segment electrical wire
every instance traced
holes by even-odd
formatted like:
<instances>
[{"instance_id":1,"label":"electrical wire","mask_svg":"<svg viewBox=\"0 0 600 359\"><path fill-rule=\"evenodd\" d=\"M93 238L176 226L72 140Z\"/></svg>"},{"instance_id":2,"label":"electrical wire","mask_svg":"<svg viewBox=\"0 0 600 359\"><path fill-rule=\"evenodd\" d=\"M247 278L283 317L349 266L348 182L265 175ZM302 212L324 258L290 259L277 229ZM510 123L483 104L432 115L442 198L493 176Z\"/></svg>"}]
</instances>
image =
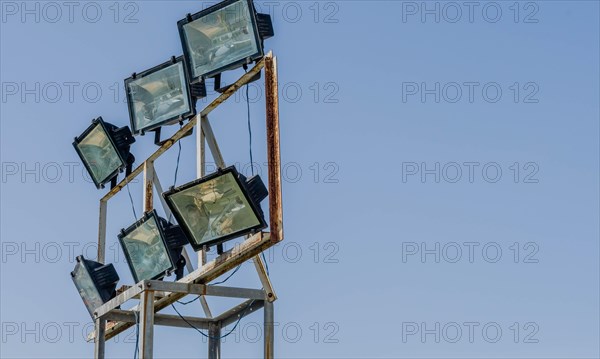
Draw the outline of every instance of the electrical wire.
<instances>
[{"instance_id":1,"label":"electrical wire","mask_svg":"<svg viewBox=\"0 0 600 359\"><path fill-rule=\"evenodd\" d=\"M195 297L195 298L191 300L186 302L178 301L176 302L183 305L187 305L194 302L200 298L200 296L199 296Z\"/></svg>"},{"instance_id":2,"label":"electrical wire","mask_svg":"<svg viewBox=\"0 0 600 359\"><path fill-rule=\"evenodd\" d=\"M135 221L139 220L138 219L136 212L134 203L129 187L129 183L128 181L126 185L129 196Z\"/></svg>"},{"instance_id":3,"label":"electrical wire","mask_svg":"<svg viewBox=\"0 0 600 359\"><path fill-rule=\"evenodd\" d=\"M174 305L175 304L171 304L172 307L181 319L189 325L189 326L197 331L206 338L220 340L227 337L228 336L233 333L250 307L251 307L255 300L252 300L246 307L240 316L238 320L231 330L227 333L224 335L217 337L213 337L203 332L188 321L183 316L177 309Z\"/></svg>"},{"instance_id":4,"label":"electrical wire","mask_svg":"<svg viewBox=\"0 0 600 359\"><path fill-rule=\"evenodd\" d=\"M267 275L269 275L269 268L268 263L265 256L264 252L261 252L262 258L263 258L263 262L264 262Z\"/></svg>"},{"instance_id":5,"label":"electrical wire","mask_svg":"<svg viewBox=\"0 0 600 359\"><path fill-rule=\"evenodd\" d=\"M253 158L252 145L252 140L251 117L250 112L249 89L249 85L247 82L246 87L246 93L247 115L247 122L249 138L249 152L251 171L252 176L254 176ZM264 252L262 252L262 257L265 264L267 275L269 274L269 270L267 261L265 257Z\"/></svg>"},{"instance_id":6,"label":"electrical wire","mask_svg":"<svg viewBox=\"0 0 600 359\"><path fill-rule=\"evenodd\" d=\"M224 280L217 282L209 284L209 286L212 286L222 284L226 282L228 280L240 269L242 265L240 264L237 268L230 273Z\"/></svg>"},{"instance_id":7,"label":"electrical wire","mask_svg":"<svg viewBox=\"0 0 600 359\"><path fill-rule=\"evenodd\" d=\"M182 148L181 144L181 140L179 140L178 143L178 154L177 158L175 171L174 176L173 186L174 188L177 182L178 171L180 162L181 152ZM170 223L172 218L172 213L169 214L168 222ZM184 126L182 125L179 127L181 128Z\"/></svg>"},{"instance_id":8,"label":"electrical wire","mask_svg":"<svg viewBox=\"0 0 600 359\"><path fill-rule=\"evenodd\" d=\"M252 175L254 175L253 159L252 146L252 139L251 120L250 111L249 90L249 85L247 82L246 87L246 92L247 114L247 122L249 137L249 152L251 171Z\"/></svg>"},{"instance_id":9,"label":"electrical wire","mask_svg":"<svg viewBox=\"0 0 600 359\"><path fill-rule=\"evenodd\" d=\"M176 165L175 171L174 178L173 186L175 186L177 182L178 171L180 162L181 152L182 148L181 144L181 140L179 140L178 143L178 153Z\"/></svg>"},{"instance_id":10,"label":"electrical wire","mask_svg":"<svg viewBox=\"0 0 600 359\"><path fill-rule=\"evenodd\" d=\"M240 264L237 268L230 273L224 280L214 283L209 284L207 285L212 286L225 283L226 282L240 269L242 265ZM200 296L197 296L197 297L189 301L185 302L178 301L176 302L183 305L187 305L194 302L200 298Z\"/></svg>"}]
</instances>

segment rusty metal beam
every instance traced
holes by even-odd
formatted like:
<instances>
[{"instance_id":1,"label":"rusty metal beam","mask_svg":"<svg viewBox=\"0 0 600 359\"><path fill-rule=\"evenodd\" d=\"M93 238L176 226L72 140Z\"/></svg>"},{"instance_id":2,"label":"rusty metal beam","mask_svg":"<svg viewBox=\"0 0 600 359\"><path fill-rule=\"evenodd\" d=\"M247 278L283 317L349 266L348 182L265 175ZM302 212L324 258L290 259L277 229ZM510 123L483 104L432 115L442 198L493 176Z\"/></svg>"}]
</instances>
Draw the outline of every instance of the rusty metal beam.
<instances>
[{"instance_id":1,"label":"rusty metal beam","mask_svg":"<svg viewBox=\"0 0 600 359\"><path fill-rule=\"evenodd\" d=\"M196 131L196 155L197 165L196 170L197 178L201 178L205 176L206 168L206 143L204 131L200 127L200 129ZM203 249L197 252L197 264L198 268L202 267L206 262L206 251ZM208 304L205 299L206 298L201 298L202 305L205 310L205 314L211 312L208 308Z\"/></svg>"},{"instance_id":2,"label":"rusty metal beam","mask_svg":"<svg viewBox=\"0 0 600 359\"><path fill-rule=\"evenodd\" d=\"M279 129L278 83L276 58L269 56L264 58L265 66L266 115L267 147L267 157L269 166L268 177L270 229L271 233L271 240L278 243L283 237L283 218L282 209L281 176L280 142Z\"/></svg>"},{"instance_id":3,"label":"rusty metal beam","mask_svg":"<svg viewBox=\"0 0 600 359\"><path fill-rule=\"evenodd\" d=\"M108 203L105 201L100 201L99 217L98 248L97 260L100 264L105 262L106 240L107 215L107 207Z\"/></svg>"},{"instance_id":4,"label":"rusty metal beam","mask_svg":"<svg viewBox=\"0 0 600 359\"><path fill-rule=\"evenodd\" d=\"M143 204L144 212L152 211L153 207L153 185L155 173L154 168L154 163L148 160L144 162L144 177L143 181L144 187L143 200Z\"/></svg>"}]
</instances>

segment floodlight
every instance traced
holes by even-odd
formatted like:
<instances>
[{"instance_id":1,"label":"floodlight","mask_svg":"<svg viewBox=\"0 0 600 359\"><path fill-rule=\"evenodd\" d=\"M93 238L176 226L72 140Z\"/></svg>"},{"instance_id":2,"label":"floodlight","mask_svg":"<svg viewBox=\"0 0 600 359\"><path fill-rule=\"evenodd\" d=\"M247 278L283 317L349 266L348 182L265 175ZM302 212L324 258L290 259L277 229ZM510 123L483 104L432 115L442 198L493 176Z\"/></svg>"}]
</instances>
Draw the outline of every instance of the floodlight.
<instances>
[{"instance_id":1,"label":"floodlight","mask_svg":"<svg viewBox=\"0 0 600 359\"><path fill-rule=\"evenodd\" d=\"M238 173L236 169L232 166L177 188L173 188L163 194L169 207L195 250L201 250L203 246L217 245L225 241L266 228L263 212L260 207L260 203L268 193L259 175L248 179Z\"/></svg>"},{"instance_id":2,"label":"floodlight","mask_svg":"<svg viewBox=\"0 0 600 359\"><path fill-rule=\"evenodd\" d=\"M183 47L186 65L193 83L219 74L224 71L234 69L261 58L263 54L263 40L274 35L270 15L256 13L252 0L227 0L192 15L188 14L186 18L178 21L178 27Z\"/></svg>"},{"instance_id":3,"label":"floodlight","mask_svg":"<svg viewBox=\"0 0 600 359\"><path fill-rule=\"evenodd\" d=\"M182 255L182 247L189 242L179 227L169 223L164 219L159 217L155 210L145 213L144 217L126 229L122 229L118 237L134 279L136 283L143 280L151 280L160 279L174 271L179 279L182 275L185 261Z\"/></svg>"},{"instance_id":4,"label":"floodlight","mask_svg":"<svg viewBox=\"0 0 600 359\"><path fill-rule=\"evenodd\" d=\"M88 311L93 318L96 309L108 301L116 296L116 288L119 278L112 264L105 265L97 262L85 259L83 255L76 257L77 263L71 274L72 279Z\"/></svg>"},{"instance_id":5,"label":"floodlight","mask_svg":"<svg viewBox=\"0 0 600 359\"><path fill-rule=\"evenodd\" d=\"M135 74L125 80L126 93L132 130L134 134L143 134L151 130L159 130L161 126L180 122L195 115L195 97L205 97L205 89L190 89L187 72L183 62L183 58L180 56L143 72Z\"/></svg>"},{"instance_id":6,"label":"floodlight","mask_svg":"<svg viewBox=\"0 0 600 359\"><path fill-rule=\"evenodd\" d=\"M134 161L134 157L130 152L130 145L136 141L131 133L130 129L126 126L119 128L109 123L104 122L101 116L96 119L92 120L92 124L78 137L75 138L73 145L78 154L85 166L93 181L98 189L103 188L106 183L112 180L113 187L116 183L116 176L126 168L128 174L131 170L131 167Z\"/></svg>"}]
</instances>

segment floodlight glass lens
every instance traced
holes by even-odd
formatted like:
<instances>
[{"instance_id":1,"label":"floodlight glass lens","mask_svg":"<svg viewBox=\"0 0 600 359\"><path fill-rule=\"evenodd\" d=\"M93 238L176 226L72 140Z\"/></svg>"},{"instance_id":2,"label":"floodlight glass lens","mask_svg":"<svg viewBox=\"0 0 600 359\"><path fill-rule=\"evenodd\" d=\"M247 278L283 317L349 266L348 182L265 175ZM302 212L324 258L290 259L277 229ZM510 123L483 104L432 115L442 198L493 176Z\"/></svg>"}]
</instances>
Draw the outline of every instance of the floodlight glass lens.
<instances>
[{"instance_id":1,"label":"floodlight glass lens","mask_svg":"<svg viewBox=\"0 0 600 359\"><path fill-rule=\"evenodd\" d=\"M191 59L193 77L198 77L253 55L259 51L253 28L249 7L247 1L242 0L202 17L183 26L187 46Z\"/></svg>"},{"instance_id":2,"label":"floodlight glass lens","mask_svg":"<svg viewBox=\"0 0 600 359\"><path fill-rule=\"evenodd\" d=\"M82 141L78 142L77 146L92 175L97 183L104 183L108 178L112 174L122 166L122 162L116 150L99 122Z\"/></svg>"},{"instance_id":3,"label":"floodlight glass lens","mask_svg":"<svg viewBox=\"0 0 600 359\"><path fill-rule=\"evenodd\" d=\"M186 90L187 83L182 62L179 62L143 77L133 80L127 84L127 89L130 103L133 109L134 124L137 131L155 127L156 125L189 112L190 106Z\"/></svg>"},{"instance_id":4,"label":"floodlight glass lens","mask_svg":"<svg viewBox=\"0 0 600 359\"><path fill-rule=\"evenodd\" d=\"M104 304L104 302L101 297L90 275L86 269L83 264L79 263L74 271L74 278L73 276L74 283L80 295L83 300L86 307L92 316L95 309L99 307Z\"/></svg>"},{"instance_id":5,"label":"floodlight glass lens","mask_svg":"<svg viewBox=\"0 0 600 359\"><path fill-rule=\"evenodd\" d=\"M125 236L122 240L124 246L124 250L128 253L131 266L136 276L138 281L156 278L171 268L171 262L165 246L160 234L155 217L150 218Z\"/></svg>"},{"instance_id":6,"label":"floodlight glass lens","mask_svg":"<svg viewBox=\"0 0 600 359\"><path fill-rule=\"evenodd\" d=\"M171 200L193 236L193 240L200 245L221 237L257 226L260 222L235 179L232 173L225 174L172 195Z\"/></svg>"}]
</instances>

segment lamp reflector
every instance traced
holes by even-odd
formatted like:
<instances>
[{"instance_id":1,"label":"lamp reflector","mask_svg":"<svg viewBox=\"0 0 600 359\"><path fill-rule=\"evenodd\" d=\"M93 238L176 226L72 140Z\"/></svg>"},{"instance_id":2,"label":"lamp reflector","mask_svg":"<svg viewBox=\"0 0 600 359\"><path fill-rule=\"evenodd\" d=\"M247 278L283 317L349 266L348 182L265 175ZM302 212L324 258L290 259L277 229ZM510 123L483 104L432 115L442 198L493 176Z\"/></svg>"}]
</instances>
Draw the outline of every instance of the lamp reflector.
<instances>
[{"instance_id":1,"label":"lamp reflector","mask_svg":"<svg viewBox=\"0 0 600 359\"><path fill-rule=\"evenodd\" d=\"M109 300L116 296L116 288L119 278L112 264L105 265L100 263L85 259L84 256L78 256L75 268L71 273L72 279L88 311L93 319L95 310Z\"/></svg>"},{"instance_id":2,"label":"lamp reflector","mask_svg":"<svg viewBox=\"0 0 600 359\"><path fill-rule=\"evenodd\" d=\"M179 21L178 26L183 47L186 61L192 82L199 81L203 78L208 78L224 71L239 67L263 56L262 40L252 0L227 0L222 2ZM268 28L268 24L262 24L261 29ZM262 16L260 20L266 20Z\"/></svg>"},{"instance_id":3,"label":"lamp reflector","mask_svg":"<svg viewBox=\"0 0 600 359\"><path fill-rule=\"evenodd\" d=\"M144 217L126 229L122 230L118 237L130 268L134 279L136 283L143 280L151 280L160 279L177 269L186 262L181 263L181 251L187 240L176 226L170 224L165 220L159 217L154 210L144 214Z\"/></svg>"},{"instance_id":4,"label":"lamp reflector","mask_svg":"<svg viewBox=\"0 0 600 359\"><path fill-rule=\"evenodd\" d=\"M162 126L176 123L195 115L195 102L192 98L187 74L183 62L183 58L179 57L126 79L125 83L131 126L134 134L144 133Z\"/></svg>"},{"instance_id":5,"label":"lamp reflector","mask_svg":"<svg viewBox=\"0 0 600 359\"><path fill-rule=\"evenodd\" d=\"M210 246L265 228L266 224L260 205L260 199L256 201L248 190L244 177L242 177L233 166L164 193L163 195L167 203L190 242L196 251L200 250L205 245ZM258 185L254 184L253 189L260 195L265 194Z\"/></svg>"},{"instance_id":6,"label":"lamp reflector","mask_svg":"<svg viewBox=\"0 0 600 359\"><path fill-rule=\"evenodd\" d=\"M115 177L130 164L133 163L133 157L129 152L131 144L136 142L127 126L119 128L109 123L104 122L102 117L93 120L91 125L85 130L83 134L75 138L73 145L97 188L101 188Z\"/></svg>"}]
</instances>

